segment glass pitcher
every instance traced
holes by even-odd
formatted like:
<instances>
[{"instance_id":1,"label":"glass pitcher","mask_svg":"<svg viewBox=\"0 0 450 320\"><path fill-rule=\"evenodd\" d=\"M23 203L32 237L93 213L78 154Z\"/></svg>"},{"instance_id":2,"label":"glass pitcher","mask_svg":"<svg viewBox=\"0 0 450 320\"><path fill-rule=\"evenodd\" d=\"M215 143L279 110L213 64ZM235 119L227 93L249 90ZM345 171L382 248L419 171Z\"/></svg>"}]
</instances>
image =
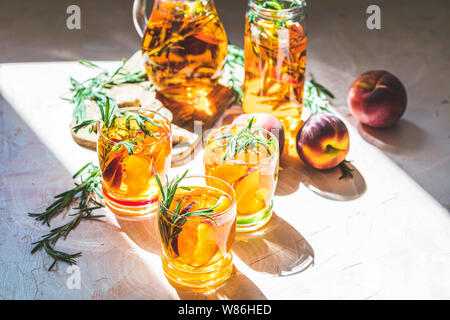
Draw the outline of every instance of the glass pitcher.
<instances>
[{"instance_id":1,"label":"glass pitcher","mask_svg":"<svg viewBox=\"0 0 450 320\"><path fill-rule=\"evenodd\" d=\"M224 28L217 14L213 0L155 0L150 18L146 20L145 11L146 0L135 0L133 7L134 24L138 32L142 37L142 43L141 47L148 76L160 93L169 98L188 102L201 96L206 97L216 85L223 69L228 51L228 42Z\"/></svg>"}]
</instances>

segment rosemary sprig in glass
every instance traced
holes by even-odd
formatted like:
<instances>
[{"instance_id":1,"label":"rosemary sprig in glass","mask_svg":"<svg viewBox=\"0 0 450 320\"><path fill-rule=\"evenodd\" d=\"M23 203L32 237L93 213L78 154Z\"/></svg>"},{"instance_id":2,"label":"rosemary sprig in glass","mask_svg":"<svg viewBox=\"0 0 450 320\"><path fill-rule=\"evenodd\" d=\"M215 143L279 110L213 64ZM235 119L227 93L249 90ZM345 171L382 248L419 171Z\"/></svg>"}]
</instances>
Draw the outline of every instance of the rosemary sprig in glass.
<instances>
[{"instance_id":1,"label":"rosemary sprig in glass","mask_svg":"<svg viewBox=\"0 0 450 320\"><path fill-rule=\"evenodd\" d=\"M117 151L123 148L126 148L128 152L129 155L132 155L136 146L135 143L144 139L145 138L142 138L133 140L125 141L121 141L114 145L114 147L110 150L113 151Z\"/></svg>"},{"instance_id":2,"label":"rosemary sprig in glass","mask_svg":"<svg viewBox=\"0 0 450 320\"><path fill-rule=\"evenodd\" d=\"M125 117L126 124L128 129L130 129L130 124L131 120L135 120L137 124L142 131L146 135L154 137L157 137L158 135L154 133L147 129L145 122L147 122L155 126L159 127L163 126L162 125L155 122L151 119L137 112L132 111L122 112L119 111L118 114L119 114L124 117Z\"/></svg>"},{"instance_id":3,"label":"rosemary sprig in glass","mask_svg":"<svg viewBox=\"0 0 450 320\"><path fill-rule=\"evenodd\" d=\"M219 205L217 203L214 207L196 211L190 211L195 202L189 204L181 211L182 204L182 200L179 201L176 206L173 213L169 215L168 210L171 206L178 188L190 190L188 187L180 186L179 185L189 171L187 169L181 176L177 176L169 182L163 186L162 182L156 173L155 176L157 182L160 190L161 196L158 214L159 216L159 221L158 226L162 241L167 249L171 245L175 252L177 247L172 241L176 241L178 235L182 230L183 225L187 222L187 217L192 216L200 216L212 220L217 226L217 222L209 215L214 213L214 209Z\"/></svg>"},{"instance_id":4,"label":"rosemary sprig in glass","mask_svg":"<svg viewBox=\"0 0 450 320\"><path fill-rule=\"evenodd\" d=\"M221 136L212 139L207 142L210 142L220 140L224 140L225 143L217 148L221 148L226 147L223 157L223 160L226 160L227 156L230 159L234 159L236 155L240 152L244 150L256 149L262 146L271 154L274 152L272 143L256 135L261 129L257 128L256 130L252 128L255 121L253 116L248 123L247 126L239 130L237 134L225 134Z\"/></svg>"},{"instance_id":5,"label":"rosemary sprig in glass","mask_svg":"<svg viewBox=\"0 0 450 320\"><path fill-rule=\"evenodd\" d=\"M121 111L110 97L106 96L105 103L99 102L98 104L101 115L101 120L86 120L73 127L73 131L76 133L83 128L90 126L89 131L90 132L94 131L97 124L99 122L104 126L107 138L109 138L109 129L113 128L116 120L119 118L124 118L127 128L130 129L131 120L135 120L139 128L146 136L158 137L158 134L153 132L146 127L146 122L158 127L162 126L149 118L137 112L131 111ZM129 153L129 154L133 154L133 150L136 145L134 143L143 139L139 139L119 142L110 150L117 150L125 146Z\"/></svg>"},{"instance_id":6,"label":"rosemary sprig in glass","mask_svg":"<svg viewBox=\"0 0 450 320\"><path fill-rule=\"evenodd\" d=\"M71 254L56 250L55 245L60 238L66 239L70 232L84 219L96 219L104 216L102 215L92 215L92 211L105 207L92 197L95 192L101 199L103 197L100 191L101 177L101 170L90 162L73 175L73 179L80 177L81 183L75 183L75 187L55 196L55 200L44 212L38 213L29 213L30 216L48 226L50 226L50 221L55 217L70 207L74 201L78 201L78 207L73 207L77 211L68 216L74 217L68 223L52 229L39 240L33 243L34 246L31 252L33 254L42 249L50 256L54 259L48 270L51 271L58 261L64 262L70 264L76 264L75 258L80 256L81 252Z\"/></svg>"},{"instance_id":7,"label":"rosemary sprig in glass","mask_svg":"<svg viewBox=\"0 0 450 320\"><path fill-rule=\"evenodd\" d=\"M254 2L263 8L266 8L275 10L279 10L292 8L296 6L297 5L304 5L304 0L289 0L291 1L283 0L253 0Z\"/></svg>"},{"instance_id":8,"label":"rosemary sprig in glass","mask_svg":"<svg viewBox=\"0 0 450 320\"><path fill-rule=\"evenodd\" d=\"M331 104L330 99L334 98L334 96L326 87L319 83L311 76L312 80L305 81L303 102L305 108L309 110L311 114L322 112L333 113L330 108ZM229 80L228 82L231 88L235 91L238 103L242 101L242 90L240 86L243 81L237 77L237 73L235 71L238 66L243 67L244 65L244 50L234 45L230 45L225 72L229 73Z\"/></svg>"}]
</instances>

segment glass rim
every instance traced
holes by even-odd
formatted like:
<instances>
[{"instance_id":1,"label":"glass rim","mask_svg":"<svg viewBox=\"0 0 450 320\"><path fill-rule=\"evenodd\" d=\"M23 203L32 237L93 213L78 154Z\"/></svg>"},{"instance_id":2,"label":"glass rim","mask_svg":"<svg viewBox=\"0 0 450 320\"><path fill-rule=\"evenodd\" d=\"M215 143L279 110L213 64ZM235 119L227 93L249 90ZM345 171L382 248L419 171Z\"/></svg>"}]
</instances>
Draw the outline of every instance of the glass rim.
<instances>
[{"instance_id":1,"label":"glass rim","mask_svg":"<svg viewBox=\"0 0 450 320\"><path fill-rule=\"evenodd\" d=\"M224 185L231 190L232 196L232 200L231 198L232 203L228 208L221 212L210 214L207 216L214 217L212 218L217 217L224 216L230 212L232 210L233 206L236 206L236 195L234 189L230 184L219 178L212 176L199 174L196 174L192 175L188 175L184 177L180 184L180 186L184 186L181 183L187 179L200 178L205 178L205 182L207 177L208 178L216 180L224 184ZM158 204L161 206L168 212L172 215L176 214L168 208L163 204L161 200L158 200ZM223 192L227 195L229 196L229 192L219 189L219 190ZM211 188L218 189L217 187L206 185L206 187ZM189 217L186 217L187 220L191 220L194 218L187 216ZM171 223L172 224L173 223L169 221L169 223ZM161 193L160 191L160 195L161 197ZM166 217L163 218L167 219Z\"/></svg>"},{"instance_id":2,"label":"glass rim","mask_svg":"<svg viewBox=\"0 0 450 320\"><path fill-rule=\"evenodd\" d=\"M273 133L266 129L262 128L259 128L261 133L262 131L270 136L272 140L276 142L276 149L268 156L256 161L246 162L243 163L245 164L259 164L264 161L271 161L275 156L279 156L279 141L278 139ZM210 133L208 135L206 139L205 149L205 153L207 148L210 141L211 136L223 129L227 128L231 128L235 124L228 124L215 129ZM236 161L231 159L226 159L221 162L222 163L227 163L236 164ZM246 127L246 125L238 124L236 124L237 126L242 128Z\"/></svg>"},{"instance_id":3,"label":"glass rim","mask_svg":"<svg viewBox=\"0 0 450 320\"><path fill-rule=\"evenodd\" d=\"M118 107L119 110L128 111L141 111L139 110L147 111L151 113L153 113L161 117L167 123L169 131L165 135L164 139L159 139L156 141L150 143L140 144L142 146L149 146L161 143L165 141L170 138L172 134L171 121L165 116L156 110L144 107L128 107L120 108ZM114 141L110 139L104 135L101 129L101 125L102 127L103 125L101 121L97 122L97 130L100 136L104 138L106 140L114 145L124 141L129 141L131 140L126 140Z\"/></svg>"},{"instance_id":4,"label":"glass rim","mask_svg":"<svg viewBox=\"0 0 450 320\"><path fill-rule=\"evenodd\" d=\"M265 8L263 7L254 0L249 0L249 6L251 9L256 11L256 12L268 17L274 18L280 18L280 16L288 15L289 16L294 16L300 13L299 11L304 10L307 6L306 0L302 0L299 2L292 0L292 3L296 4L293 7L289 8L279 9Z\"/></svg>"}]
</instances>

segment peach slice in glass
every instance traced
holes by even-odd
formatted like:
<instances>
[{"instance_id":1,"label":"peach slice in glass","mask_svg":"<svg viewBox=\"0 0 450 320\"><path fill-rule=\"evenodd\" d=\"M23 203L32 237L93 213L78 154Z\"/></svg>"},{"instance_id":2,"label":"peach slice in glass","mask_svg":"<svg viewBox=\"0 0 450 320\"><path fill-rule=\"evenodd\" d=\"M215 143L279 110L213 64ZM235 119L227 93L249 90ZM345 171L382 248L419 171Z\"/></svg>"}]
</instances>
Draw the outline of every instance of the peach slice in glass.
<instances>
[{"instance_id":1,"label":"peach slice in glass","mask_svg":"<svg viewBox=\"0 0 450 320\"><path fill-rule=\"evenodd\" d=\"M201 221L205 218L190 217L187 222L183 225L182 230L178 236L178 242L177 244L179 256L188 264L195 267L201 266L209 262L217 252L218 247L215 241L214 228L210 222Z\"/></svg>"},{"instance_id":2,"label":"peach slice in glass","mask_svg":"<svg viewBox=\"0 0 450 320\"><path fill-rule=\"evenodd\" d=\"M136 196L146 190L148 185L151 174L149 164L143 157L134 155L130 155L126 160L125 165L126 175L124 183L126 184L128 189L127 192L129 196Z\"/></svg>"},{"instance_id":3,"label":"peach slice in glass","mask_svg":"<svg viewBox=\"0 0 450 320\"><path fill-rule=\"evenodd\" d=\"M121 157L119 156L115 156L117 157L113 157L106 166L103 172L102 176L104 180L109 182L113 178L116 173L117 170L121 170L121 166L120 163Z\"/></svg>"},{"instance_id":4,"label":"peach slice in glass","mask_svg":"<svg viewBox=\"0 0 450 320\"><path fill-rule=\"evenodd\" d=\"M227 196L223 195L218 200L214 209L213 209L215 213L220 213L226 210L230 207L232 203L231 199Z\"/></svg>"},{"instance_id":5,"label":"peach slice in glass","mask_svg":"<svg viewBox=\"0 0 450 320\"><path fill-rule=\"evenodd\" d=\"M232 185L241 178L245 176L247 173L247 168L245 165L241 165L237 163L224 163L220 165L219 165L215 168L214 168L212 173L211 175L220 179Z\"/></svg>"},{"instance_id":6,"label":"peach slice in glass","mask_svg":"<svg viewBox=\"0 0 450 320\"><path fill-rule=\"evenodd\" d=\"M237 184L235 188L236 192L236 199L237 209L239 214L248 215L257 212L265 207L265 201L262 199L256 196L260 181L260 174L259 170L255 170L240 180ZM251 169L248 170L251 171Z\"/></svg>"}]
</instances>

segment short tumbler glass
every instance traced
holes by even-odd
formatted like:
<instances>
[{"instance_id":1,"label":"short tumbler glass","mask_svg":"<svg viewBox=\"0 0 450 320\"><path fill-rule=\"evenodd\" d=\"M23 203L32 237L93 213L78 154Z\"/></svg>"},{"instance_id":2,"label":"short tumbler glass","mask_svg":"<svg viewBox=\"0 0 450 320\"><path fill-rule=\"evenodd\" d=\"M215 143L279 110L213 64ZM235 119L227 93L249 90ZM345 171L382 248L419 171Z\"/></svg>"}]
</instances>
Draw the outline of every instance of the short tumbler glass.
<instances>
[{"instance_id":1,"label":"short tumbler glass","mask_svg":"<svg viewBox=\"0 0 450 320\"><path fill-rule=\"evenodd\" d=\"M278 177L279 158L278 139L270 132L261 128L252 129L255 137L260 140L263 144L251 145L246 145L245 139L241 139L242 145L237 145L233 142L233 138L240 134L247 127L238 125L228 125L217 129L207 136L204 158L205 174L217 177L229 183L234 189L236 193L237 217L237 232L253 231L262 227L271 219L273 207L273 198Z\"/></svg>"},{"instance_id":2,"label":"short tumbler glass","mask_svg":"<svg viewBox=\"0 0 450 320\"><path fill-rule=\"evenodd\" d=\"M214 289L223 284L232 275L232 257L231 248L236 234L236 215L235 192L231 186L217 177L201 176L188 176L183 179L176 191L172 203L168 209L161 200L159 204L158 217L158 229L162 247L162 264L165 275L171 284L200 291L206 291ZM200 214L199 212L213 208L206 214Z\"/></svg>"},{"instance_id":3,"label":"short tumbler glass","mask_svg":"<svg viewBox=\"0 0 450 320\"><path fill-rule=\"evenodd\" d=\"M171 152L172 148L171 125L168 119L154 110L142 108L122 108L113 123L107 128L100 123L97 128L98 132L97 150L102 176L102 191L106 205L114 214L124 218L141 218L157 212L159 189L154 175L164 176L171 165ZM139 118L139 124L135 119L136 112L146 118ZM143 127L147 134L142 131Z\"/></svg>"}]
</instances>

